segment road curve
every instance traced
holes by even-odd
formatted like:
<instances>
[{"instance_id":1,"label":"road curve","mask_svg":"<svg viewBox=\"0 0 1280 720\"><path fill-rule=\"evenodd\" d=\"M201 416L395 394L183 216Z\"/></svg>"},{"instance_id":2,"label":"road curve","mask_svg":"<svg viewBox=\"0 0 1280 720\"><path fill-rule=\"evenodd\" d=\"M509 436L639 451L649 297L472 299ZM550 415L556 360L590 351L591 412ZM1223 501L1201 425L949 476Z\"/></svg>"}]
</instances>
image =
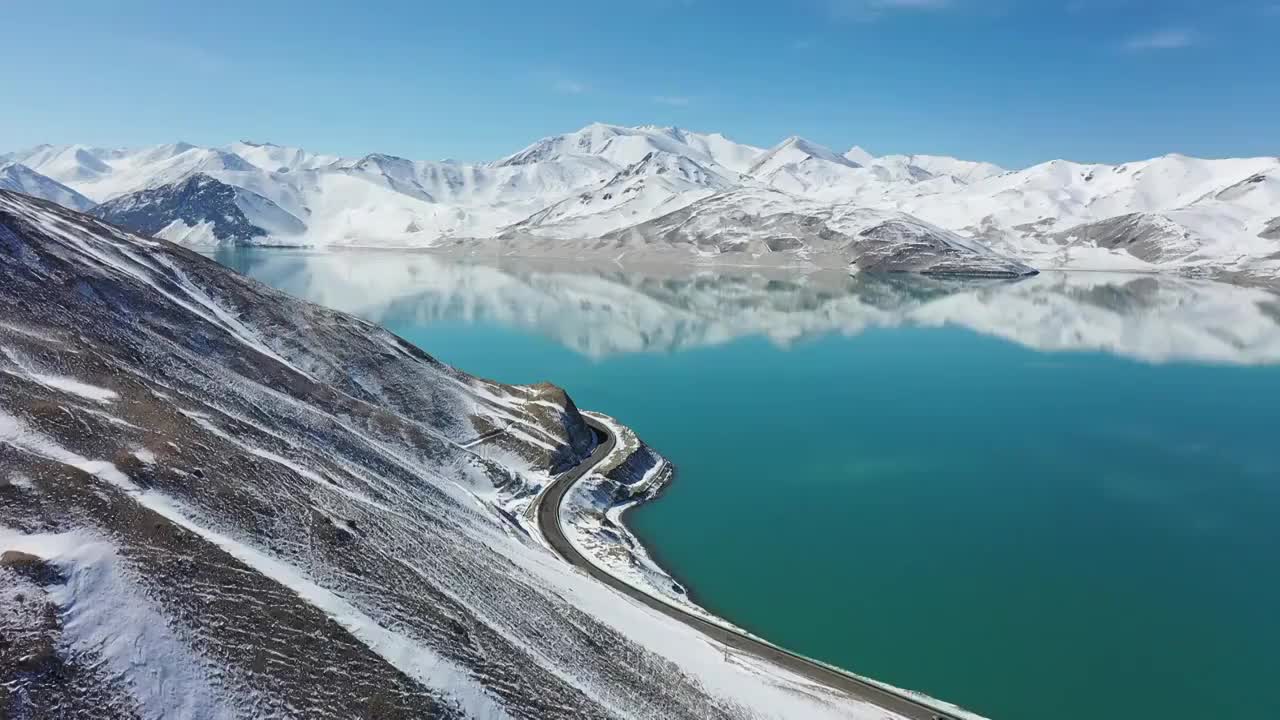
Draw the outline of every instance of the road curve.
<instances>
[{"instance_id":1,"label":"road curve","mask_svg":"<svg viewBox=\"0 0 1280 720\"><path fill-rule=\"evenodd\" d=\"M585 422L604 438L592 453L579 464L556 479L534 502L534 513L542 533L555 552L571 564L616 590L695 629L726 646L766 659L812 681L842 691L852 697L913 720L963 720L958 716L927 705L907 694L884 688L750 636L709 621L632 586L596 566L574 548L564 533L560 521L560 506L567 491L579 480L598 465L616 447L616 439L607 426L584 415Z\"/></svg>"}]
</instances>

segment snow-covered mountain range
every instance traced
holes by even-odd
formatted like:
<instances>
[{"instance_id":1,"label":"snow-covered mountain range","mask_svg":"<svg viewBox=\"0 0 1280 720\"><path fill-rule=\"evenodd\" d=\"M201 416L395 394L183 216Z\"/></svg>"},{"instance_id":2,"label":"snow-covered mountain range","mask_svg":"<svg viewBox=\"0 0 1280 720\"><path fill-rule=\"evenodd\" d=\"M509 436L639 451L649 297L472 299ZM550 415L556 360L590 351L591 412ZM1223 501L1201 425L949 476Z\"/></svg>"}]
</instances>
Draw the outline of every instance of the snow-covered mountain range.
<instances>
[{"instance_id":1,"label":"snow-covered mountain range","mask_svg":"<svg viewBox=\"0 0 1280 720\"><path fill-rule=\"evenodd\" d=\"M886 223L929 248L923 259L913 251L905 269L935 269L937 252L967 266L972 256L981 275L993 252L1040 269L1166 270L1265 282L1280 280L1280 157L1210 160L1173 155L1115 166L1054 161L1012 172L988 163L925 155L875 155L857 146L842 154L795 136L767 149L735 142L723 136L662 127L593 124L575 132L548 137L491 164L412 160L380 154L346 158L268 144L242 142L211 149L183 143L127 150L45 145L0 157L14 171L47 177L10 187L77 207L78 194L102 204L95 213L122 225L189 244L242 243L446 248L474 253L666 256L699 262L717 260L741 265L855 262L861 257L863 237L885 236ZM733 234L654 235L693 217L704 227L735 227ZM191 192L190 181L198 175L202 192ZM878 262L856 264L885 269L883 252Z\"/></svg>"}]
</instances>

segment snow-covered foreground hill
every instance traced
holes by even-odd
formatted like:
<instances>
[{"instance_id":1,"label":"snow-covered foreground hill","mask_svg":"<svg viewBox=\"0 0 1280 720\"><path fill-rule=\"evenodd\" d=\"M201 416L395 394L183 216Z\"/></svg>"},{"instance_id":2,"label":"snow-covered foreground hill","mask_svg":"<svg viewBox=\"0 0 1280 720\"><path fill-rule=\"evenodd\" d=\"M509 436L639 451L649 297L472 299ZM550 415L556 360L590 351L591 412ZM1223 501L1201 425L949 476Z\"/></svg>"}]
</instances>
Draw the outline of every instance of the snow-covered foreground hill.
<instances>
[{"instance_id":1,"label":"snow-covered foreground hill","mask_svg":"<svg viewBox=\"0 0 1280 720\"><path fill-rule=\"evenodd\" d=\"M0 449L0 703L6 717L113 718L690 718L883 718L892 716L809 684L754 658L731 654L687 627L630 601L569 567L544 547L522 512L551 475L590 455L597 442L568 397L554 386L506 386L467 376L367 321L290 298L171 243L141 238L50 203L0 190Z\"/></svg>"},{"instance_id":2,"label":"snow-covered foreground hill","mask_svg":"<svg viewBox=\"0 0 1280 720\"><path fill-rule=\"evenodd\" d=\"M204 149L183 143L120 151L80 146L42 146L0 157L104 204L96 213L126 226L144 216L146 232L188 244L241 243L461 248L479 254L642 256L650 254L742 265L803 265L832 260L832 248L848 265L861 257L857 239L825 221L879 212L936 239L945 232L1038 269L1170 271L1259 282L1280 282L1280 157L1206 160L1174 155L1115 166L1054 161L1012 172L987 163L924 155L876 156L857 146L842 155L803 138L791 137L772 148L756 148L715 135L649 126L634 128L594 124L572 133L549 137L496 162L475 164L410 160L381 154L349 159L300 149L244 142ZM736 226L741 243L678 242L654 237L653 231L694 213L708 224ZM896 269L923 269L915 256ZM196 176L210 190L187 192ZM779 218L815 218L809 223L773 222Z\"/></svg>"}]
</instances>

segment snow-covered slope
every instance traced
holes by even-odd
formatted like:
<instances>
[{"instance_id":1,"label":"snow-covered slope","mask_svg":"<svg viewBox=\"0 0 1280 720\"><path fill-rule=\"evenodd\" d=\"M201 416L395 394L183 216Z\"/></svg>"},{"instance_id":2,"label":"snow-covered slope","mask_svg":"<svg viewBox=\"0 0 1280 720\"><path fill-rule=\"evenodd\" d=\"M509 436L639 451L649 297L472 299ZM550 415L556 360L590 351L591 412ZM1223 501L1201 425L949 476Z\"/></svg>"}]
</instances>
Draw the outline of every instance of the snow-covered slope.
<instances>
[{"instance_id":1,"label":"snow-covered slope","mask_svg":"<svg viewBox=\"0 0 1280 720\"><path fill-rule=\"evenodd\" d=\"M1280 284L1276 237L1280 230L1280 157L1206 160L1174 155L1115 166L1054 161L1012 172L988 163L931 155L875 155L857 146L842 154L796 136L765 150L720 136L658 126L625 127L596 123L574 132L546 137L499 161L478 164L414 160L382 154L345 158L263 143L238 142L216 149L182 143L137 149L108 150L83 146L42 146L6 156L98 202L177 182L199 173L263 197L305 225L305 231L255 236L254 242L308 245L436 247L487 239L494 251L540 253L542 248L533 242L508 243L513 236L547 239L553 252L563 252L565 240L585 241L654 220L720 192L776 189L794 198L794 213L846 206L902 214L970 239L1040 268L1134 269L1185 272Z\"/></svg>"},{"instance_id":2,"label":"snow-covered slope","mask_svg":"<svg viewBox=\"0 0 1280 720\"><path fill-rule=\"evenodd\" d=\"M468 376L369 322L279 293L172 243L133 236L105 223L26 196L0 190L0 485L0 682L6 718L388 718L764 720L768 718L863 719L894 717L811 684L752 656L730 655L721 645L575 571L542 545L524 510L550 477L589 456L598 442L569 398L553 385L506 386Z\"/></svg>"},{"instance_id":3,"label":"snow-covered slope","mask_svg":"<svg viewBox=\"0 0 1280 720\"><path fill-rule=\"evenodd\" d=\"M300 148L280 146L270 143L259 143L243 140L220 148L238 156L261 169L270 172L288 172L321 168L341 160L339 156L312 153Z\"/></svg>"},{"instance_id":4,"label":"snow-covered slope","mask_svg":"<svg viewBox=\"0 0 1280 720\"><path fill-rule=\"evenodd\" d=\"M52 145L41 145L25 151L14 153L10 156L10 160L21 163L46 176L66 184L83 184L92 182L112 173L113 168L102 160L101 156L105 151L81 145L56 146Z\"/></svg>"},{"instance_id":5,"label":"snow-covered slope","mask_svg":"<svg viewBox=\"0 0 1280 720\"><path fill-rule=\"evenodd\" d=\"M1035 273L1032 268L987 250L984 245L894 211L870 210L853 204L830 204L805 200L779 190L748 188L713 195L662 217L606 235L601 242L620 257L630 255L637 260L652 256L687 256L701 260L725 259L738 264L810 264L869 272L914 272L939 275L1020 276Z\"/></svg>"},{"instance_id":6,"label":"snow-covered slope","mask_svg":"<svg viewBox=\"0 0 1280 720\"><path fill-rule=\"evenodd\" d=\"M991 163L975 162L946 157L923 155L892 155L872 159L866 166L879 169L881 177L892 180L925 181L932 178L949 177L964 185L970 184L1003 174L1005 170Z\"/></svg>"},{"instance_id":7,"label":"snow-covered slope","mask_svg":"<svg viewBox=\"0 0 1280 720\"><path fill-rule=\"evenodd\" d=\"M93 206L94 202L76 191L17 162L0 162L0 189L22 193L54 202L74 210L84 211Z\"/></svg>"},{"instance_id":8,"label":"snow-covered slope","mask_svg":"<svg viewBox=\"0 0 1280 720\"><path fill-rule=\"evenodd\" d=\"M791 137L760 157L748 173L758 183L805 197L834 202L844 202L855 199L853 194L859 189L879 185L877 176L867 168L826 148L798 137Z\"/></svg>"},{"instance_id":9,"label":"snow-covered slope","mask_svg":"<svg viewBox=\"0 0 1280 720\"><path fill-rule=\"evenodd\" d=\"M1080 164L1057 160L1016 172L1007 173L971 183L955 192L921 199L905 208L931 220L944 219L950 225L978 226L985 222L1008 230L1035 223L1045 230L1061 230L1086 221L1100 220L1128 213L1169 211L1203 203L1251 178L1280 171L1280 158L1260 158L1225 160L1205 160L1174 155L1116 166Z\"/></svg>"},{"instance_id":10,"label":"snow-covered slope","mask_svg":"<svg viewBox=\"0 0 1280 720\"><path fill-rule=\"evenodd\" d=\"M687 157L662 151L653 151L624 169L603 185L561 201L509 228L507 233L524 232L547 236L588 238L597 237L617 228L637 224L674 211L716 192L731 189L735 182Z\"/></svg>"},{"instance_id":11,"label":"snow-covered slope","mask_svg":"<svg viewBox=\"0 0 1280 720\"><path fill-rule=\"evenodd\" d=\"M219 149L199 148L184 142L145 148L110 150L80 146L55 147L44 146L30 153L19 153L14 156L36 171L73 188L100 203L141 189L177 182L195 173L228 173L253 171L258 169L236 154Z\"/></svg>"},{"instance_id":12,"label":"snow-covered slope","mask_svg":"<svg viewBox=\"0 0 1280 720\"><path fill-rule=\"evenodd\" d=\"M663 134L703 154L715 164L738 173L746 173L765 151L760 148L735 142L718 133L703 134L672 127L661 128L654 126L645 126L644 129Z\"/></svg>"}]
</instances>

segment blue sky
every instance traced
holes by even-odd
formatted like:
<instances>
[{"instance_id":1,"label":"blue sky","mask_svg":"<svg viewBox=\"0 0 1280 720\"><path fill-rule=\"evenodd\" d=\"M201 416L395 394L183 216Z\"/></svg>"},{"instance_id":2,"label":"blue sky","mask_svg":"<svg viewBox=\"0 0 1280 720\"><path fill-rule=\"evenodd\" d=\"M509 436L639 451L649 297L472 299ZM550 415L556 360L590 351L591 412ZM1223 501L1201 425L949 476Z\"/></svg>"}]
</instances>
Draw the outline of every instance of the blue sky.
<instances>
[{"instance_id":1,"label":"blue sky","mask_svg":"<svg viewBox=\"0 0 1280 720\"><path fill-rule=\"evenodd\" d=\"M0 51L0 150L44 142L131 145L176 141L216 144L247 137L355 156L376 150L415 158L493 159L539 138L592 122L676 125L767 146L795 133L840 150L858 143L877 153L941 153L1019 166L1058 157L1087 161L1120 161L1175 152L1203 156L1280 155L1280 0L818 0L715 2L709 0L390 2L169 2L6 2Z\"/></svg>"}]
</instances>

